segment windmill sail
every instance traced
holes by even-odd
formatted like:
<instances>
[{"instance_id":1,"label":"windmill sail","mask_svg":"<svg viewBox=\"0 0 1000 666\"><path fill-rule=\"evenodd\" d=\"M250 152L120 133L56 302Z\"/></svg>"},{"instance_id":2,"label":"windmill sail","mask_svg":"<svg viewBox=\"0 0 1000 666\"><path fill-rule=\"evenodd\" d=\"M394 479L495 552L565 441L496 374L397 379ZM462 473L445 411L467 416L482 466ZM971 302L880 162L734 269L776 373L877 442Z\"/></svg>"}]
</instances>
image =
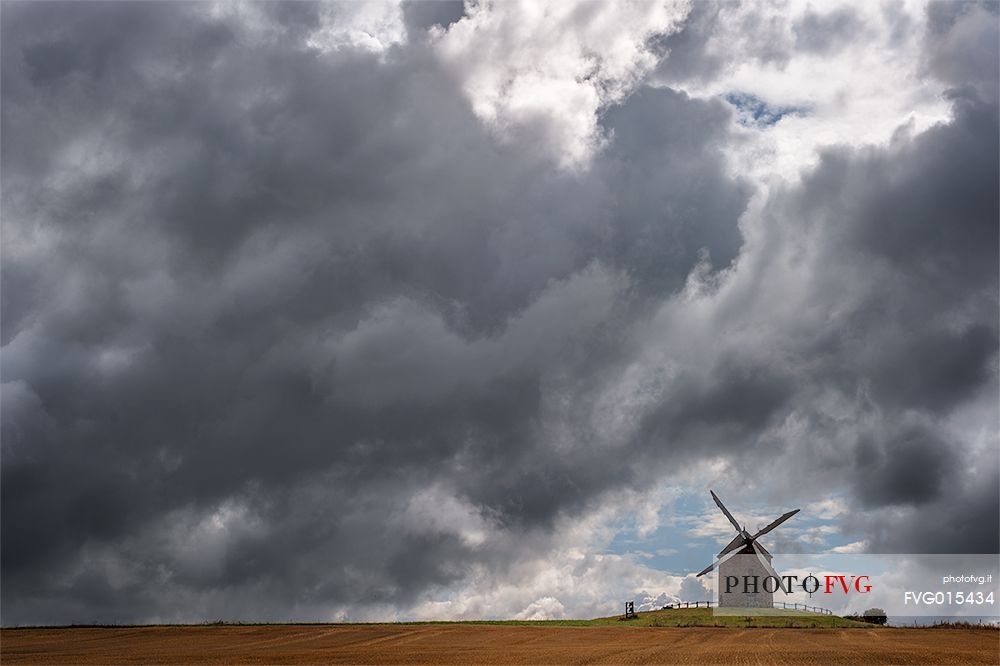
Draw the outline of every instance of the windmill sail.
<instances>
[{"instance_id":1,"label":"windmill sail","mask_svg":"<svg viewBox=\"0 0 1000 666\"><path fill-rule=\"evenodd\" d=\"M771 564L765 556L766 551L755 541L752 541L751 544L761 564L768 573L771 576L777 581L778 585L786 594L791 592L781 583L781 578L774 569Z\"/></svg>"},{"instance_id":2,"label":"windmill sail","mask_svg":"<svg viewBox=\"0 0 1000 666\"><path fill-rule=\"evenodd\" d=\"M710 490L711 495L714 501L738 532L743 533L740 525L726 508L716 494Z\"/></svg>"},{"instance_id":3,"label":"windmill sail","mask_svg":"<svg viewBox=\"0 0 1000 666\"><path fill-rule=\"evenodd\" d=\"M721 557L708 566L708 567L699 573L698 573L696 577L702 576L708 573L717 567L721 565L733 557L738 554L738 551L734 551L722 557Z\"/></svg>"},{"instance_id":4,"label":"windmill sail","mask_svg":"<svg viewBox=\"0 0 1000 666\"><path fill-rule=\"evenodd\" d=\"M755 539L771 531L800 511L798 508L794 510L786 513L766 526L758 532L752 537Z\"/></svg>"}]
</instances>

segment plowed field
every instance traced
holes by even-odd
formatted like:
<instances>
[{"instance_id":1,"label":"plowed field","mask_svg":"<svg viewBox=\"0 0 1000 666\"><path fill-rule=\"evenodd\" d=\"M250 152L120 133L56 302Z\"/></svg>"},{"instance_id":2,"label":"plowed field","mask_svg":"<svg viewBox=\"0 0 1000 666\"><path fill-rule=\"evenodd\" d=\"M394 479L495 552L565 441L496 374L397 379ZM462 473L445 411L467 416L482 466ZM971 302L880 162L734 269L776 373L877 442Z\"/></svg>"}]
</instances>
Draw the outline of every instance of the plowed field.
<instances>
[{"instance_id":1,"label":"plowed field","mask_svg":"<svg viewBox=\"0 0 1000 666\"><path fill-rule=\"evenodd\" d=\"M1000 663L1000 631L968 629L782 629L510 626L448 624L428 625L277 625L255 626L170 626L102 628L7 629L0 632L0 658L4 664L424 664L727 664L995 664Z\"/></svg>"}]
</instances>

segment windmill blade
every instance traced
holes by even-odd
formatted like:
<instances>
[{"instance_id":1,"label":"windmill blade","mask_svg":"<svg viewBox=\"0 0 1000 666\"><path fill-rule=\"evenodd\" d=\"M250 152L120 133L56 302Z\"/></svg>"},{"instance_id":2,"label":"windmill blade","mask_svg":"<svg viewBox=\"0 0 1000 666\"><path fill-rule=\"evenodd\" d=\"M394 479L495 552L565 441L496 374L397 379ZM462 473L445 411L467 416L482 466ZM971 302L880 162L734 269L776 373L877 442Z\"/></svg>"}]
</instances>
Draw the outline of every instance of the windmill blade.
<instances>
[{"instance_id":1,"label":"windmill blade","mask_svg":"<svg viewBox=\"0 0 1000 666\"><path fill-rule=\"evenodd\" d=\"M738 550L734 550L723 557L720 557L710 565L702 571L695 576L697 577L703 576L722 564L740 552Z\"/></svg>"},{"instance_id":2,"label":"windmill blade","mask_svg":"<svg viewBox=\"0 0 1000 666\"><path fill-rule=\"evenodd\" d=\"M716 494L710 490L710 494L717 505L725 515L737 531L742 534L743 531L740 525L726 508Z\"/></svg>"},{"instance_id":3,"label":"windmill blade","mask_svg":"<svg viewBox=\"0 0 1000 666\"><path fill-rule=\"evenodd\" d=\"M700 572L700 573L696 574L696 577L700 577L708 573L714 569L717 565L714 561L713 563Z\"/></svg>"},{"instance_id":4,"label":"windmill blade","mask_svg":"<svg viewBox=\"0 0 1000 666\"><path fill-rule=\"evenodd\" d=\"M800 511L799 508L795 510L791 511L784 514L766 526L751 538L755 539L771 531L784 522Z\"/></svg>"},{"instance_id":5,"label":"windmill blade","mask_svg":"<svg viewBox=\"0 0 1000 666\"><path fill-rule=\"evenodd\" d=\"M751 541L751 543L759 560L769 575L774 577L782 591L787 594L791 592L785 588L780 577L771 565L767 560L764 554L766 551L755 541Z\"/></svg>"}]
</instances>

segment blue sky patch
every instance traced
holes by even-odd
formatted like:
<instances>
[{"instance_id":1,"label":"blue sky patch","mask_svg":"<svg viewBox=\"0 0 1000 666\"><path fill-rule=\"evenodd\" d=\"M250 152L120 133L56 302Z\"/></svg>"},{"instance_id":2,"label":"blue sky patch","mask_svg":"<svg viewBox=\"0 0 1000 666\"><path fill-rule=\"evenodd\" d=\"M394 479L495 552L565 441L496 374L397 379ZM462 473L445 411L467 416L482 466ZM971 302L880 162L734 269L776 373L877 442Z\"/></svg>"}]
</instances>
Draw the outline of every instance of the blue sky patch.
<instances>
[{"instance_id":1,"label":"blue sky patch","mask_svg":"<svg viewBox=\"0 0 1000 666\"><path fill-rule=\"evenodd\" d=\"M739 92L730 92L724 98L736 108L738 122L744 126L761 128L774 125L787 115L802 116L808 113L808 108L799 106L772 106L760 98L749 93Z\"/></svg>"}]
</instances>

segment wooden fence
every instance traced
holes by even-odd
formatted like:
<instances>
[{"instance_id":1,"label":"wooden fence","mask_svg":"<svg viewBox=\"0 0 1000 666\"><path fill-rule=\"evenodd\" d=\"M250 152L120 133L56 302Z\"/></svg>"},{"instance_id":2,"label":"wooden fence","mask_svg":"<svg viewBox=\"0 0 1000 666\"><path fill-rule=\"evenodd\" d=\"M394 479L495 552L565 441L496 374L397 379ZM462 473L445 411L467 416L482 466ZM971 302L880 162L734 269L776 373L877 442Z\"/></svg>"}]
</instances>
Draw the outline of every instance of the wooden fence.
<instances>
[{"instance_id":1,"label":"wooden fence","mask_svg":"<svg viewBox=\"0 0 1000 666\"><path fill-rule=\"evenodd\" d=\"M773 602L775 608L799 610L803 610L828 615L833 615L833 612L827 609L794 602ZM664 610L670 609L691 608L698 608L702 607L706 608L719 607L716 601L695 601L693 602L679 602L675 604L669 604L663 607Z\"/></svg>"}]
</instances>

